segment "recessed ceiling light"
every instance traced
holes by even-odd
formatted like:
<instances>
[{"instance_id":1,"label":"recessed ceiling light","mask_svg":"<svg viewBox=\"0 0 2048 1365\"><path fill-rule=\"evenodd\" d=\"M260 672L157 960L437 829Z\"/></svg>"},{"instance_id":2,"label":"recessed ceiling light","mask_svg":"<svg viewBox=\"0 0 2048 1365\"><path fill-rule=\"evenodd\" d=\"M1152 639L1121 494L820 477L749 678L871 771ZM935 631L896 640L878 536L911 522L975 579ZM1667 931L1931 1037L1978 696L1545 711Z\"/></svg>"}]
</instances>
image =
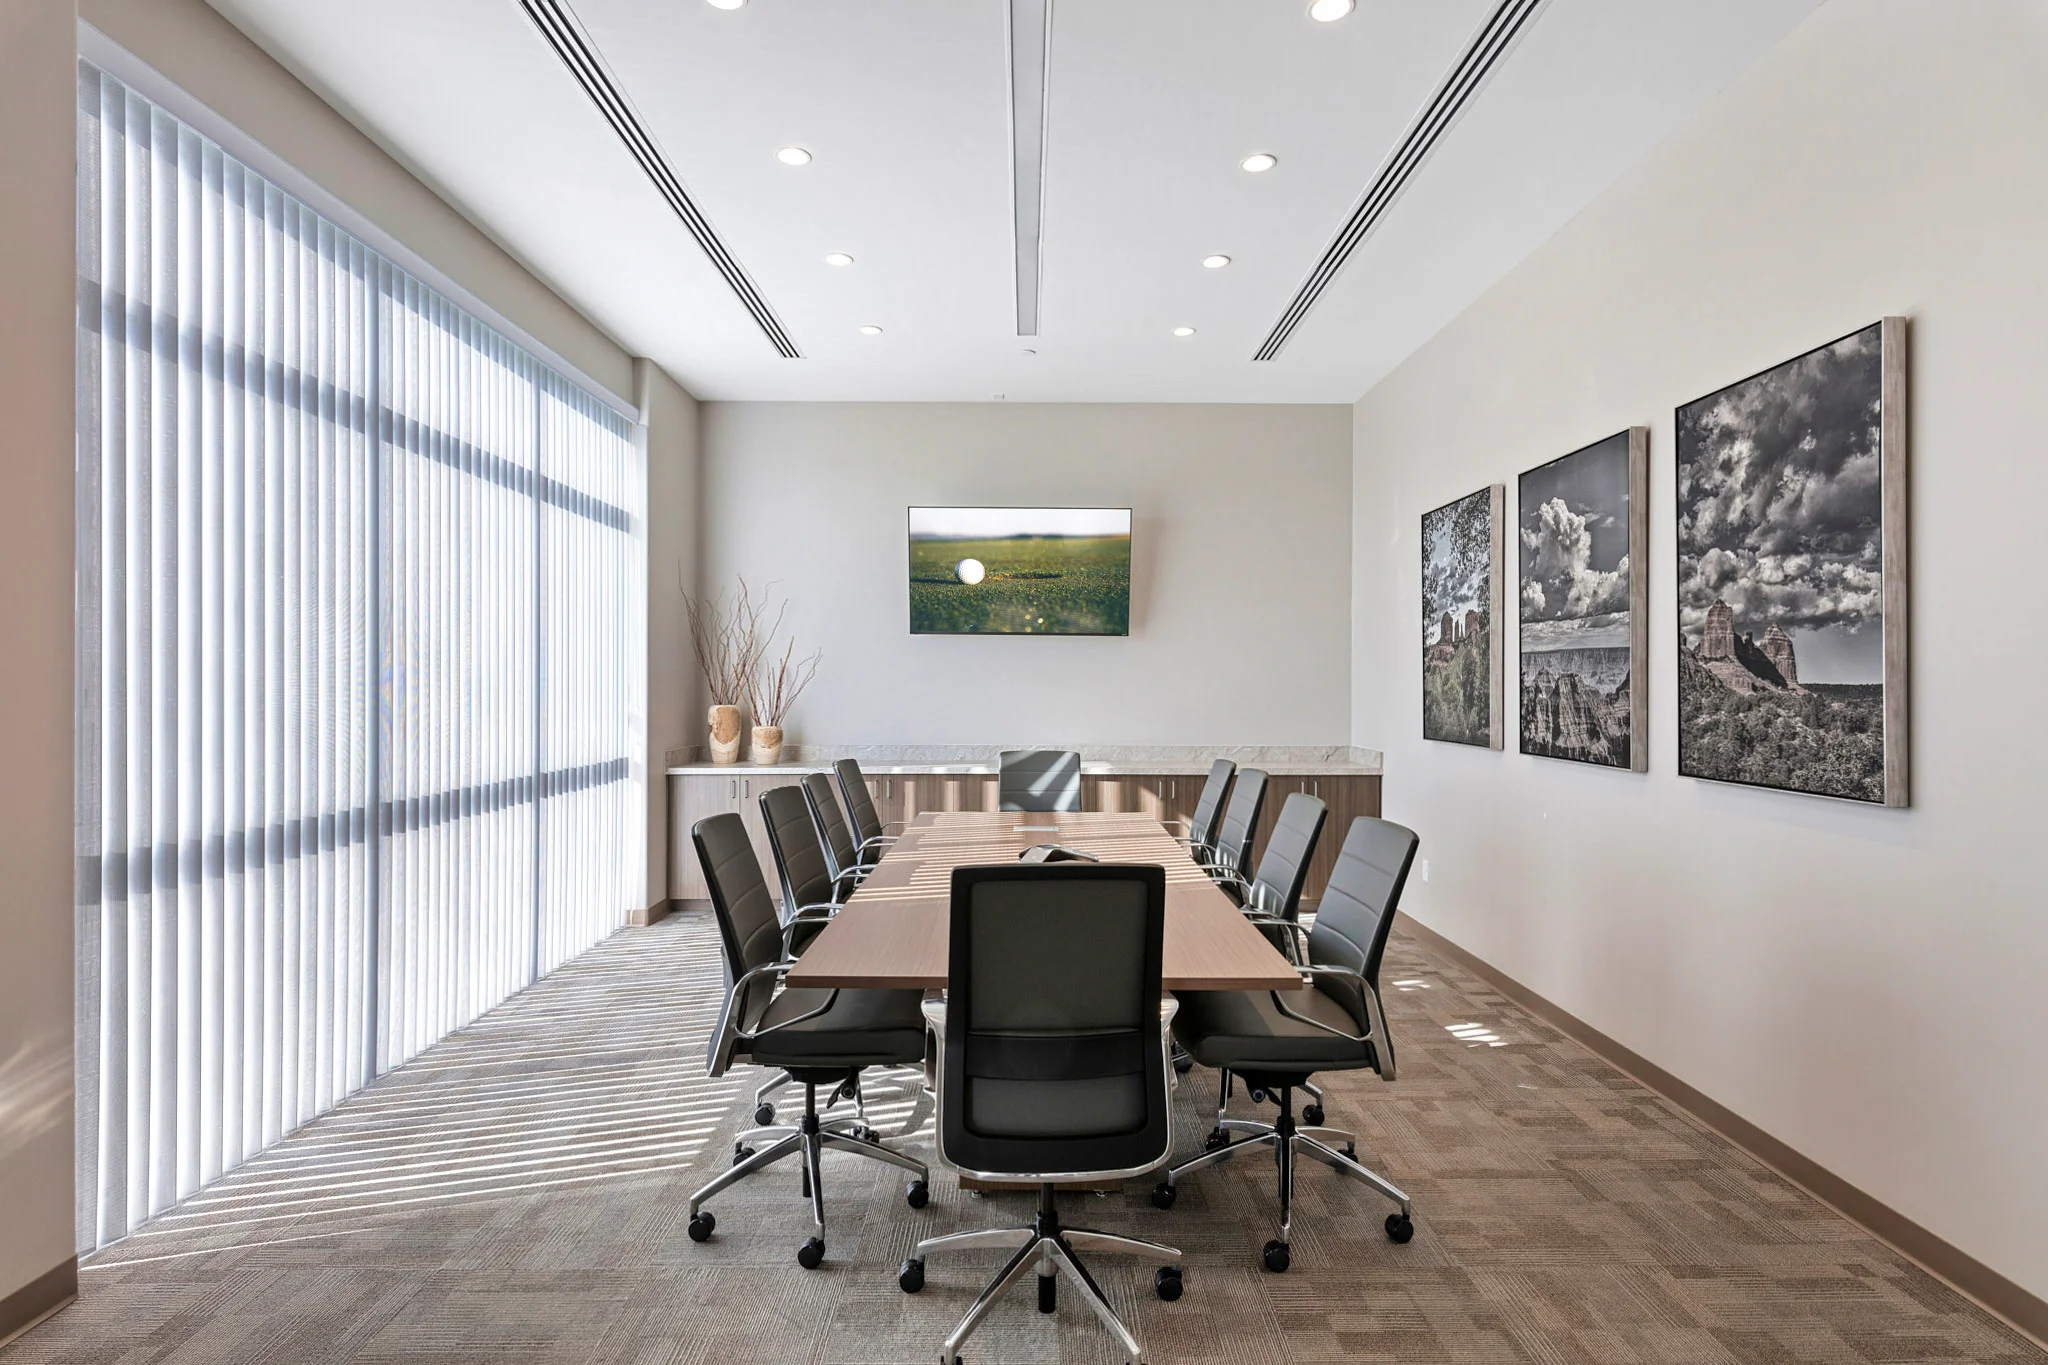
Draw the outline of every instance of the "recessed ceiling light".
<instances>
[{"instance_id":1,"label":"recessed ceiling light","mask_svg":"<svg viewBox=\"0 0 2048 1365\"><path fill-rule=\"evenodd\" d=\"M1242 169L1253 174L1262 173L1271 169L1277 165L1277 157L1269 153L1258 153L1247 157L1241 162Z\"/></svg>"},{"instance_id":2,"label":"recessed ceiling light","mask_svg":"<svg viewBox=\"0 0 2048 1365\"><path fill-rule=\"evenodd\" d=\"M1348 16L1355 8L1355 0L1313 0L1308 9L1311 19L1325 23L1334 22Z\"/></svg>"},{"instance_id":3,"label":"recessed ceiling light","mask_svg":"<svg viewBox=\"0 0 2048 1365\"><path fill-rule=\"evenodd\" d=\"M1220 269L1229 265L1232 258L1226 255L1215 254L1203 258L1202 265L1209 269Z\"/></svg>"},{"instance_id":4,"label":"recessed ceiling light","mask_svg":"<svg viewBox=\"0 0 2048 1365\"><path fill-rule=\"evenodd\" d=\"M712 7L723 10L735 10L743 6L748 0L706 0Z\"/></svg>"},{"instance_id":5,"label":"recessed ceiling light","mask_svg":"<svg viewBox=\"0 0 2048 1365\"><path fill-rule=\"evenodd\" d=\"M1181 326L1172 329L1172 335L1176 337L1188 337L1195 334L1196 329L1188 326Z\"/></svg>"},{"instance_id":6,"label":"recessed ceiling light","mask_svg":"<svg viewBox=\"0 0 2048 1365\"><path fill-rule=\"evenodd\" d=\"M870 324L860 326L858 330L861 335L868 336L877 336L882 334L883 329L877 325Z\"/></svg>"},{"instance_id":7,"label":"recessed ceiling light","mask_svg":"<svg viewBox=\"0 0 2048 1365\"><path fill-rule=\"evenodd\" d=\"M779 149L776 153L777 160L786 166L804 166L812 161L812 154L806 149L796 146L786 146Z\"/></svg>"},{"instance_id":8,"label":"recessed ceiling light","mask_svg":"<svg viewBox=\"0 0 2048 1365\"><path fill-rule=\"evenodd\" d=\"M823 258L828 265L839 267L851 266L854 262L854 258L850 255L842 252L833 252L828 254Z\"/></svg>"}]
</instances>

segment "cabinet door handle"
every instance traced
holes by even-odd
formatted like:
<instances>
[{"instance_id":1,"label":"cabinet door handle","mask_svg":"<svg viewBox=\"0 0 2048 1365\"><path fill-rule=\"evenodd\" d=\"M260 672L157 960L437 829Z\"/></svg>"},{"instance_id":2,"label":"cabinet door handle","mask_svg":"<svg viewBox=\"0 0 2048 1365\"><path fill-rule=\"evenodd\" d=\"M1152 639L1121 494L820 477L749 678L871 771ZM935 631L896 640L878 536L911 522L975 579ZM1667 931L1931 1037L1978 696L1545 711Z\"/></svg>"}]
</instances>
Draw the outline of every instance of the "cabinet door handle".
<instances>
[{"instance_id":1,"label":"cabinet door handle","mask_svg":"<svg viewBox=\"0 0 2048 1365\"><path fill-rule=\"evenodd\" d=\"M743 798L750 797L751 793L751 779L742 779L742 791L741 793Z\"/></svg>"},{"instance_id":2,"label":"cabinet door handle","mask_svg":"<svg viewBox=\"0 0 2048 1365\"><path fill-rule=\"evenodd\" d=\"M729 800L737 800L737 778L729 778Z\"/></svg>"}]
</instances>

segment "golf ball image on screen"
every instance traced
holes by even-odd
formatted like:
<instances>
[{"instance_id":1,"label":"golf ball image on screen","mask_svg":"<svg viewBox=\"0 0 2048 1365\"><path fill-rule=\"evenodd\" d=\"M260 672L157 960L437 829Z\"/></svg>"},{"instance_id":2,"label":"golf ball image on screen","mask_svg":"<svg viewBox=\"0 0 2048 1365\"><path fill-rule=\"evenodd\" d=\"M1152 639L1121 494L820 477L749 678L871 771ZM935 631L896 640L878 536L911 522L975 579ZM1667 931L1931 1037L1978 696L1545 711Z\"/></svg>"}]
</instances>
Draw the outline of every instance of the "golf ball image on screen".
<instances>
[{"instance_id":1,"label":"golf ball image on screen","mask_svg":"<svg viewBox=\"0 0 2048 1365\"><path fill-rule=\"evenodd\" d=\"M973 558L964 558L955 565L955 574L960 583L972 586L982 582L986 573L985 567L980 560Z\"/></svg>"}]
</instances>

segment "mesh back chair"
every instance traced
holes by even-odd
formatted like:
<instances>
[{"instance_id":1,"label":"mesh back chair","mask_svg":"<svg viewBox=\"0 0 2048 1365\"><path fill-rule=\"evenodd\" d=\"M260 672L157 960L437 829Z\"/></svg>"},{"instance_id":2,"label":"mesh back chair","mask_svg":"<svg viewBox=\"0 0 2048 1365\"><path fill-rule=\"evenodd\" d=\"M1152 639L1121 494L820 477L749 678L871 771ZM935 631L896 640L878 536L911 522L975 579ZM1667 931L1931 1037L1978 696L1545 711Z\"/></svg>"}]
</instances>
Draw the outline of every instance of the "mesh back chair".
<instances>
[{"instance_id":1,"label":"mesh back chair","mask_svg":"<svg viewBox=\"0 0 2048 1365\"><path fill-rule=\"evenodd\" d=\"M887 845L897 840L886 831L905 827L903 822L884 823L880 820L865 778L856 759L839 759L834 765L834 772L842 801L849 818L860 858L871 861L879 857Z\"/></svg>"},{"instance_id":2,"label":"mesh back chair","mask_svg":"<svg viewBox=\"0 0 2048 1365\"><path fill-rule=\"evenodd\" d=\"M1054 1202L1054 1184L1127 1178L1160 1168L1171 1154L1165 1026L1173 1007L1160 999L1165 880L1158 866L1068 863L958 868L952 874L948 999L924 1006L939 1037L939 1145L942 1158L971 1177L1040 1184L1038 1215L1028 1227L982 1229L923 1241L899 1270L899 1284L910 1293L923 1288L928 1253L973 1248L1005 1249L1013 1254L943 1345L942 1360L957 1365L959 1348L1006 1290L1036 1271L1040 1311L1053 1313L1061 1274L1136 1360L1143 1354L1077 1256L1086 1251L1137 1253L1168 1261L1154 1274L1155 1291L1166 1300L1181 1296L1180 1252L1162 1245L1061 1225Z\"/></svg>"},{"instance_id":3,"label":"mesh back chair","mask_svg":"<svg viewBox=\"0 0 2048 1365\"><path fill-rule=\"evenodd\" d=\"M1238 773L1211 846L1211 857L1197 860L1212 877L1224 882L1224 873L1242 881L1249 872L1252 849L1268 783L1268 775L1259 769L1242 769ZM1224 889L1235 896L1235 888L1226 883Z\"/></svg>"},{"instance_id":4,"label":"mesh back chair","mask_svg":"<svg viewBox=\"0 0 2048 1365\"><path fill-rule=\"evenodd\" d=\"M1229 791L1236 773L1236 764L1230 760L1218 758L1212 765L1191 818L1187 821L1170 820L1162 822L1170 826L1179 825L1186 833L1176 837L1177 841L1187 845L1192 856L1205 861L1213 857L1213 845Z\"/></svg>"},{"instance_id":5,"label":"mesh back chair","mask_svg":"<svg viewBox=\"0 0 2048 1365\"><path fill-rule=\"evenodd\" d=\"M1014 750L1001 752L999 759L998 809L1004 811L1041 812L1067 812L1081 810L1081 760L1078 752L1051 750Z\"/></svg>"},{"instance_id":6,"label":"mesh back chair","mask_svg":"<svg viewBox=\"0 0 2048 1365\"><path fill-rule=\"evenodd\" d=\"M782 954L784 935L746 829L737 813L723 813L696 822L691 835L706 879L732 985L707 1053L707 1073L717 1078L740 1060L783 1070L804 1087L805 1107L800 1125L760 1126L738 1135L733 1165L690 1196L688 1234L694 1242L705 1242L714 1232L717 1220L702 1205L733 1183L784 1158L800 1155L816 1232L797 1252L800 1265L816 1269L825 1252L821 1159L824 1149L843 1151L906 1170L914 1177L906 1196L912 1208L923 1208L929 1196L926 1165L854 1132L854 1120L820 1120L815 1089L822 1083L849 1089L865 1067L914 1065L923 1061L925 1032L917 990L775 990L793 962Z\"/></svg>"},{"instance_id":7,"label":"mesh back chair","mask_svg":"<svg viewBox=\"0 0 2048 1365\"><path fill-rule=\"evenodd\" d=\"M1384 947L1419 840L1411 830L1370 816L1353 821L1310 931L1295 927L1307 965L1300 968L1308 988L1299 991L1183 992L1173 1033L1199 1062L1234 1072L1251 1087L1254 1099L1274 1098L1280 1110L1274 1123L1224 1119L1204 1154L1172 1168L1153 1194L1155 1205L1171 1208L1179 1179L1203 1167L1234 1157L1247 1147L1271 1147L1276 1158L1279 1196L1278 1236L1264 1245L1262 1257L1268 1271L1288 1269L1295 1158L1303 1154L1377 1190L1399 1206L1384 1224L1388 1237L1400 1244L1413 1237L1412 1203L1400 1189L1356 1160L1356 1135L1318 1125L1296 1126L1292 1109L1293 1092L1318 1071L1370 1069L1392 1082L1396 1059L1377 988Z\"/></svg>"},{"instance_id":8,"label":"mesh back chair","mask_svg":"<svg viewBox=\"0 0 2048 1365\"><path fill-rule=\"evenodd\" d=\"M834 898L842 900L851 894L871 869L871 863L863 859L834 792L832 779L822 772L806 774L801 784L834 887Z\"/></svg>"}]
</instances>

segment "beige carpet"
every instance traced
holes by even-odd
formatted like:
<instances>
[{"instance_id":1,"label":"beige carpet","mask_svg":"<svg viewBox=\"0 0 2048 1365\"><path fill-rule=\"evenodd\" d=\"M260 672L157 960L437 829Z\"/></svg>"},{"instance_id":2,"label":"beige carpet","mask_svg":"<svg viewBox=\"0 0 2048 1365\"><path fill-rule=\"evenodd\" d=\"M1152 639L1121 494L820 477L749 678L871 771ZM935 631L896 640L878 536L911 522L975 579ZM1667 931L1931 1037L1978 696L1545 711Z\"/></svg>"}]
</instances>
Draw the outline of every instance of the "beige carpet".
<instances>
[{"instance_id":1,"label":"beige carpet","mask_svg":"<svg viewBox=\"0 0 2048 1365\"><path fill-rule=\"evenodd\" d=\"M704 1077L704 1039L721 991L714 931L701 914L618 935L82 1268L82 1301L0 1353L0 1365L87 1362L613 1362L617 1365L890 1364L937 1360L938 1344L998 1263L993 1253L933 1261L924 1293L902 1295L893 1268L919 1235L1029 1218L1029 1195L969 1199L941 1174L925 1211L905 1208L895 1172L827 1155L828 1261L806 1273L792 1256L810 1223L791 1166L755 1178L717 1200L718 1236L701 1246L684 1234L686 1193L727 1161L757 1076ZM1066 1199L1068 1221L1175 1242L1187 1251L1186 1297L1169 1306L1151 1294L1151 1265L1108 1257L1090 1263L1157 1362L1399 1361L1518 1362L2043 1362L2047 1354L1549 1027L1397 934L1385 973L1401 1078L1331 1077L1330 1120L1359 1132L1361 1155L1410 1190L1418 1233L1405 1247L1383 1237L1384 1201L1314 1165L1301 1171L1292 1271L1276 1277L1257 1267L1273 1213L1271 1164L1247 1158L1190 1179L1172 1212L1151 1208L1146 1181L1119 1195ZM1027 1287L1000 1307L966 1354L971 1363L1108 1362L1122 1358L1077 1302L1041 1318ZM1184 1152L1206 1131L1215 1077L1198 1071L1181 1090ZM887 1132L910 1112L895 1100L876 1109ZM929 1129L905 1141L930 1159Z\"/></svg>"}]
</instances>

